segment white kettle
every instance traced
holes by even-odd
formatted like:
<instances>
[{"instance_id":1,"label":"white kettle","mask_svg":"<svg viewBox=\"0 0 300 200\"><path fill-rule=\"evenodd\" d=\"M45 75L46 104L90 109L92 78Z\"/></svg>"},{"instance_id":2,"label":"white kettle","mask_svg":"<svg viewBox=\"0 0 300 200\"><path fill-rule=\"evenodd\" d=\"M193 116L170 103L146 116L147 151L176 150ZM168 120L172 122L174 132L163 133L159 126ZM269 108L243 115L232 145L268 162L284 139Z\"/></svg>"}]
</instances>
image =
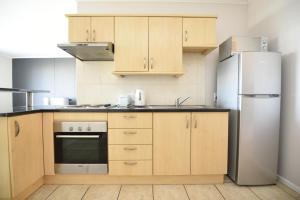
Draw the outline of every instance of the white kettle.
<instances>
[{"instance_id":1,"label":"white kettle","mask_svg":"<svg viewBox=\"0 0 300 200\"><path fill-rule=\"evenodd\" d=\"M139 89L136 89L135 92L134 105L139 107L139 106L141 107L146 105L145 99L145 95L143 90Z\"/></svg>"}]
</instances>

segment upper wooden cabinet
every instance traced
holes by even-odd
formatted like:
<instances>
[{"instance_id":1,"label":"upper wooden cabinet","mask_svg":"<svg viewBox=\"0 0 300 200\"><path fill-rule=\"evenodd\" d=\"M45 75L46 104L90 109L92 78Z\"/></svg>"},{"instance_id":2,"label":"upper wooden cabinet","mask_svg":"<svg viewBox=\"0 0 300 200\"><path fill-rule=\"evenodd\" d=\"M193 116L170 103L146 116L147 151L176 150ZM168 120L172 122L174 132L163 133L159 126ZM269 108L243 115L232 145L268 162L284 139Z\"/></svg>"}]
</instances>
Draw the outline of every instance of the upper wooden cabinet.
<instances>
[{"instance_id":1,"label":"upper wooden cabinet","mask_svg":"<svg viewBox=\"0 0 300 200\"><path fill-rule=\"evenodd\" d=\"M190 119L191 113L174 113L153 113L153 175L190 175Z\"/></svg>"},{"instance_id":2,"label":"upper wooden cabinet","mask_svg":"<svg viewBox=\"0 0 300 200\"><path fill-rule=\"evenodd\" d=\"M69 17L69 42L114 42L114 17Z\"/></svg>"},{"instance_id":3,"label":"upper wooden cabinet","mask_svg":"<svg viewBox=\"0 0 300 200\"><path fill-rule=\"evenodd\" d=\"M205 54L206 54L217 47L216 36L216 18L183 18L183 49L187 51L199 51Z\"/></svg>"},{"instance_id":4,"label":"upper wooden cabinet","mask_svg":"<svg viewBox=\"0 0 300 200\"><path fill-rule=\"evenodd\" d=\"M182 59L182 17L149 17L149 71L154 72L183 72Z\"/></svg>"},{"instance_id":5,"label":"upper wooden cabinet","mask_svg":"<svg viewBox=\"0 0 300 200\"><path fill-rule=\"evenodd\" d=\"M228 141L228 112L202 112L200 113L192 113L191 145L191 174L194 175L219 174L227 174L227 163Z\"/></svg>"},{"instance_id":6,"label":"upper wooden cabinet","mask_svg":"<svg viewBox=\"0 0 300 200\"><path fill-rule=\"evenodd\" d=\"M144 72L148 71L148 17L116 17L115 20L115 71L140 72Z\"/></svg>"}]
</instances>

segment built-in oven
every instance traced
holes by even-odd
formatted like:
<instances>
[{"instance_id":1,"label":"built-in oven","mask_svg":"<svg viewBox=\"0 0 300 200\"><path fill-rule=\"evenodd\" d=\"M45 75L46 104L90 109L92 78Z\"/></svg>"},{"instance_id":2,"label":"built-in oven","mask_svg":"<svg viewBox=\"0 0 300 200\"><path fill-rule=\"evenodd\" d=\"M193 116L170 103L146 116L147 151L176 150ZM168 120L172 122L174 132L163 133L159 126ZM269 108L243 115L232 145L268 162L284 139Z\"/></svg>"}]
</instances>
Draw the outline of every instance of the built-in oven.
<instances>
[{"instance_id":1,"label":"built-in oven","mask_svg":"<svg viewBox=\"0 0 300 200\"><path fill-rule=\"evenodd\" d=\"M108 170L108 161L107 126L107 122L102 121L80 122L71 121L67 122L57 121L54 124L54 138L55 160L55 173L66 174L66 173L70 174L107 174Z\"/></svg>"}]
</instances>

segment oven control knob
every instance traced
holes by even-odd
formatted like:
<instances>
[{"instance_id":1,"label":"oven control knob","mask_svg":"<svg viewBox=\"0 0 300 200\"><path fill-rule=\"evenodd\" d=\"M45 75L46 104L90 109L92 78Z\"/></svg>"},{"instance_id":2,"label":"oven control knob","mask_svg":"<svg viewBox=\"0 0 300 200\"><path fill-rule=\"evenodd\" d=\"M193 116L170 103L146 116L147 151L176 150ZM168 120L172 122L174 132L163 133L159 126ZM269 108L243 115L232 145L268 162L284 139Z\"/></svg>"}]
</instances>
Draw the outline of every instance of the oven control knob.
<instances>
[{"instance_id":1,"label":"oven control knob","mask_svg":"<svg viewBox=\"0 0 300 200\"><path fill-rule=\"evenodd\" d=\"M91 131L91 127L87 127L87 131Z\"/></svg>"},{"instance_id":2,"label":"oven control knob","mask_svg":"<svg viewBox=\"0 0 300 200\"><path fill-rule=\"evenodd\" d=\"M73 131L73 127L69 127L69 131L73 132L71 131Z\"/></svg>"},{"instance_id":3,"label":"oven control knob","mask_svg":"<svg viewBox=\"0 0 300 200\"><path fill-rule=\"evenodd\" d=\"M82 131L82 128L80 127L78 127L78 131Z\"/></svg>"}]
</instances>

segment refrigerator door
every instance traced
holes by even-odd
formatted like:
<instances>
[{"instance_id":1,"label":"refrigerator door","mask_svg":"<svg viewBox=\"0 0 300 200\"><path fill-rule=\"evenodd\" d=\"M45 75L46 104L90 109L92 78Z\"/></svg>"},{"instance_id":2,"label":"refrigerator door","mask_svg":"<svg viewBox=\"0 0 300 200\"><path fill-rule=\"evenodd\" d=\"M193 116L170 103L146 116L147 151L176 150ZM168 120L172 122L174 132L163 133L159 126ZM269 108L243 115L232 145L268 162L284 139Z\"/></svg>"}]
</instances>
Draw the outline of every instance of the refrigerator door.
<instances>
[{"instance_id":1,"label":"refrigerator door","mask_svg":"<svg viewBox=\"0 0 300 200\"><path fill-rule=\"evenodd\" d=\"M217 73L217 107L227 108L231 109L229 115L229 138L228 167L228 174L231 179L236 180L237 167L237 143L238 111L238 73L239 55L235 53L233 56L223 61L218 64Z\"/></svg>"},{"instance_id":2,"label":"refrigerator door","mask_svg":"<svg viewBox=\"0 0 300 200\"><path fill-rule=\"evenodd\" d=\"M239 146L237 184L242 185L259 185L276 184L277 167L279 134L280 114L280 99L279 95L239 95L240 103L240 113L239 142Z\"/></svg>"},{"instance_id":3,"label":"refrigerator door","mask_svg":"<svg viewBox=\"0 0 300 200\"><path fill-rule=\"evenodd\" d=\"M274 52L241 52L240 55L240 66L239 94L280 94L281 90L281 54Z\"/></svg>"}]
</instances>

